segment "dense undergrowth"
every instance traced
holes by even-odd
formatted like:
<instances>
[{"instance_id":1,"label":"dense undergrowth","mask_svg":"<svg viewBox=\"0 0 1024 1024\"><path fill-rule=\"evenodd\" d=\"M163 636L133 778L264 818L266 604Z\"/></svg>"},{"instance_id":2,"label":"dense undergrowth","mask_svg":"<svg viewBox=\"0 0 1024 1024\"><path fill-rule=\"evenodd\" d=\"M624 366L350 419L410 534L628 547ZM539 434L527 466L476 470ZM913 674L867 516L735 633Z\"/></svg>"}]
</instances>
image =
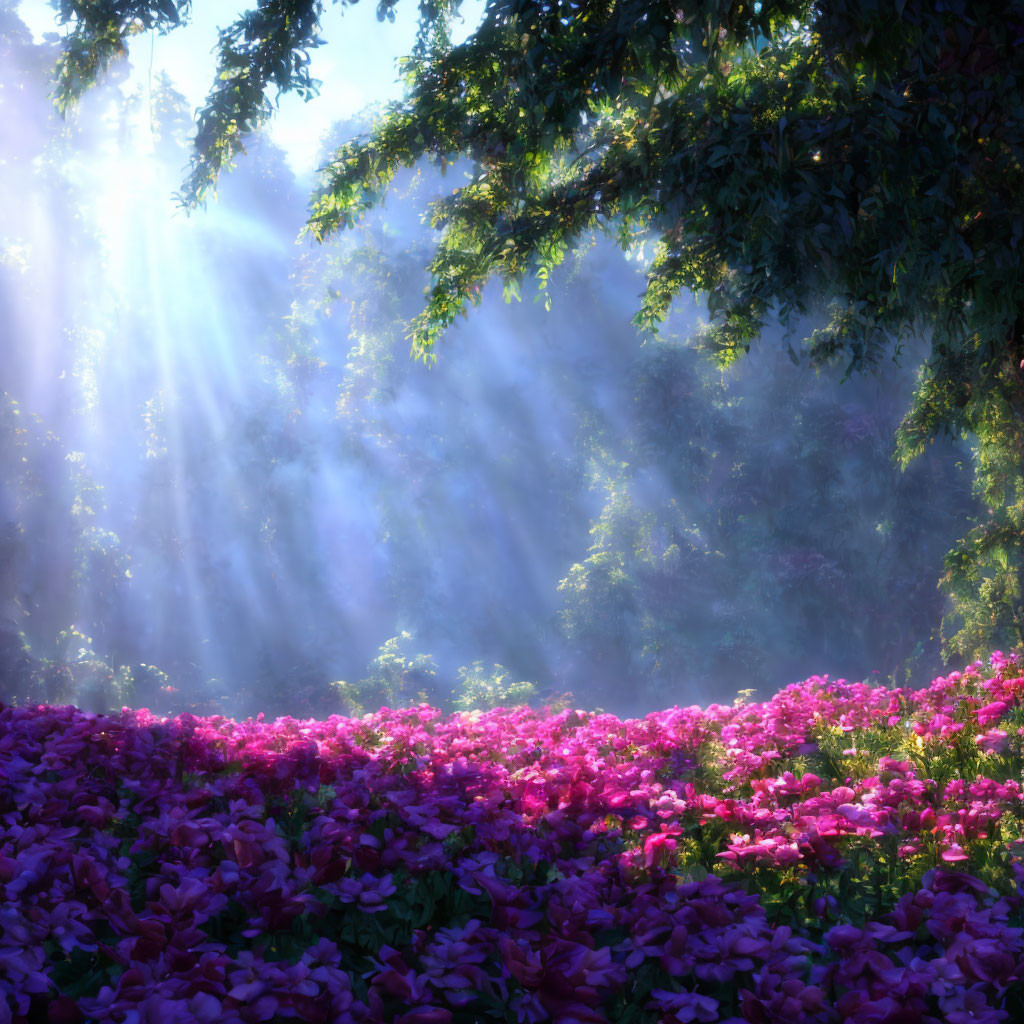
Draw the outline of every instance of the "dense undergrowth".
<instances>
[{"instance_id":1,"label":"dense undergrowth","mask_svg":"<svg viewBox=\"0 0 1024 1024\"><path fill-rule=\"evenodd\" d=\"M5 707L0 723L0 1022L309 1022L415 1024L650 1022L999 1022L1024 1017L1024 909L1018 887L1024 872L1024 665L999 654L916 691L810 678L761 703L671 709L631 721L580 711L497 710L443 715L427 705L352 718L234 722L220 717L159 719L143 709L106 717L60 706Z\"/></svg>"}]
</instances>

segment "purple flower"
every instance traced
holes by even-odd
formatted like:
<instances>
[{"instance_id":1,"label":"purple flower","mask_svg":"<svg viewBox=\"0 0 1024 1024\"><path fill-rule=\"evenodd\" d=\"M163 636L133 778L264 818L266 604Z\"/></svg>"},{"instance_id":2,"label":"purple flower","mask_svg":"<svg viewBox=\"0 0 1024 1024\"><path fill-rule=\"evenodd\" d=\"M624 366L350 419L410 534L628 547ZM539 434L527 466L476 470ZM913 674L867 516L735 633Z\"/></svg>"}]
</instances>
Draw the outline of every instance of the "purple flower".
<instances>
[{"instance_id":1,"label":"purple flower","mask_svg":"<svg viewBox=\"0 0 1024 1024\"><path fill-rule=\"evenodd\" d=\"M662 1011L662 1020L675 1020L685 1024L695 1021L710 1022L719 1020L718 1001L712 998L685 991L674 993L661 989L651 989L652 1000L647 1003L647 1008Z\"/></svg>"}]
</instances>

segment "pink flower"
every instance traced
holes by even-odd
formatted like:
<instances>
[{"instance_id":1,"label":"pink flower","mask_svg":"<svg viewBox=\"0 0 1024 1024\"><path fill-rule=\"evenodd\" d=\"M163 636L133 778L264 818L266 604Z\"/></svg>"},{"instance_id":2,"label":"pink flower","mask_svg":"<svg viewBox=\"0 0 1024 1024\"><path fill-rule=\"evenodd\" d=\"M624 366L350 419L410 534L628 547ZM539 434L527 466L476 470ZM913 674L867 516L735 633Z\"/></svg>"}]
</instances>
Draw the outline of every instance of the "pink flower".
<instances>
[{"instance_id":1,"label":"pink flower","mask_svg":"<svg viewBox=\"0 0 1024 1024\"><path fill-rule=\"evenodd\" d=\"M943 861L950 862L958 862L965 861L969 859L967 854L960 845L953 842L950 846L943 850L940 856Z\"/></svg>"},{"instance_id":2,"label":"pink flower","mask_svg":"<svg viewBox=\"0 0 1024 1024\"><path fill-rule=\"evenodd\" d=\"M975 742L979 747L988 752L996 753L1000 753L1004 751L1008 748L1008 735L1005 730L997 729L991 729L979 734L975 738Z\"/></svg>"},{"instance_id":3,"label":"pink flower","mask_svg":"<svg viewBox=\"0 0 1024 1024\"><path fill-rule=\"evenodd\" d=\"M1001 700L997 700L977 710L976 715L979 725L983 726L1002 717L1008 711L1008 704Z\"/></svg>"},{"instance_id":4,"label":"pink flower","mask_svg":"<svg viewBox=\"0 0 1024 1024\"><path fill-rule=\"evenodd\" d=\"M677 841L674 837L682 833L677 829L666 829L662 826L665 830L659 833L648 836L644 842L644 865L649 868L657 864L665 866L669 861L672 853L677 845Z\"/></svg>"},{"instance_id":5,"label":"pink flower","mask_svg":"<svg viewBox=\"0 0 1024 1024\"><path fill-rule=\"evenodd\" d=\"M836 812L847 820L857 825L871 825L875 822L875 817L871 811L861 806L849 803L843 803L836 808Z\"/></svg>"}]
</instances>

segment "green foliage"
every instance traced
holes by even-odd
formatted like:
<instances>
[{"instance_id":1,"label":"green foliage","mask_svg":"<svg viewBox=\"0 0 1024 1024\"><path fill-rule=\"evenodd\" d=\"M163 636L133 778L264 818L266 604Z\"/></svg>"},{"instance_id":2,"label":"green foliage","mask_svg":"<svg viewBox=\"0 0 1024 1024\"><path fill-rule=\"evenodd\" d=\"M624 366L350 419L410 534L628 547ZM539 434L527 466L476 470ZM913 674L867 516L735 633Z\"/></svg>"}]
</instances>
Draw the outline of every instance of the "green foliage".
<instances>
[{"instance_id":1,"label":"green foliage","mask_svg":"<svg viewBox=\"0 0 1024 1024\"><path fill-rule=\"evenodd\" d=\"M510 673L498 663L487 669L481 660L458 669L458 681L454 695L443 694L436 682L437 665L428 654L411 654L412 634L404 631L385 642L368 667L366 676L355 683L338 681L331 684L332 691L347 716L358 717L381 706L399 707L417 703L429 703L447 710L471 711L527 704L536 694L536 686L526 681L512 682Z\"/></svg>"},{"instance_id":2,"label":"green foliage","mask_svg":"<svg viewBox=\"0 0 1024 1024\"><path fill-rule=\"evenodd\" d=\"M975 353L939 348L921 370L913 410L905 417L898 436L900 457L906 465L941 431L971 436L975 467L975 491L987 514L976 518L971 529L946 557L942 586L951 598L952 608L943 625L947 651L958 656L978 657L984 649L1019 647L1024 641L1024 600L1021 589L1024 578L1024 359L1023 320L1016 320L1003 352L993 351L991 340L973 339ZM984 351L989 361L979 367L972 365Z\"/></svg>"},{"instance_id":3,"label":"green foliage","mask_svg":"<svg viewBox=\"0 0 1024 1024\"><path fill-rule=\"evenodd\" d=\"M124 664L115 669L96 654L93 639L72 627L61 632L56 639L56 657L41 660L36 670L37 684L33 696L43 702L52 704L73 702L84 710L107 712L116 710L130 702L134 693L132 669Z\"/></svg>"},{"instance_id":4,"label":"green foliage","mask_svg":"<svg viewBox=\"0 0 1024 1024\"><path fill-rule=\"evenodd\" d=\"M521 681L512 683L510 673L497 663L488 670L479 659L468 666L459 667L458 674L457 695L454 700L454 709L461 711L485 710L501 707L511 707L529 703L536 694L536 688L532 683Z\"/></svg>"},{"instance_id":5,"label":"green foliage","mask_svg":"<svg viewBox=\"0 0 1024 1024\"><path fill-rule=\"evenodd\" d=\"M692 701L710 679L706 699L720 699L722 683L739 688L771 671L795 679L821 664L840 675L903 673L910 658L921 672L940 667L936 626L943 612L942 596L918 574L922 564L940 567L944 550L966 516L977 510L955 464L956 448L940 446L902 474L892 472L889 441L909 385L897 376L839 382L842 366L793 369L784 351L755 353L723 375L712 371L691 345L662 338L643 347L630 372L637 419L630 429L591 430L588 449L594 490L605 499L592 528L588 556L572 566L560 585L562 624L574 652L592 656L589 677L613 693L621 677L640 681L658 704ZM842 630L829 625L841 611ZM879 660L865 665L864 650Z\"/></svg>"},{"instance_id":6,"label":"green foliage","mask_svg":"<svg viewBox=\"0 0 1024 1024\"><path fill-rule=\"evenodd\" d=\"M357 685L348 683L342 679L331 683L332 692L339 702L343 714L352 717L360 717L366 712L360 699L362 695Z\"/></svg>"},{"instance_id":7,"label":"green foliage","mask_svg":"<svg viewBox=\"0 0 1024 1024\"><path fill-rule=\"evenodd\" d=\"M146 31L165 32L184 23L191 6L191 0L70 0L62 0L57 4L59 20L72 29L64 41L64 48L57 67L55 100L60 110L67 111L109 66L115 60L127 55L127 44L131 37Z\"/></svg>"},{"instance_id":8,"label":"green foliage","mask_svg":"<svg viewBox=\"0 0 1024 1024\"><path fill-rule=\"evenodd\" d=\"M79 946L66 955L56 940L49 939L46 943L47 953L54 958L55 963L51 976L52 983L61 994L71 998L94 997L104 985L115 985L125 968L114 956L112 950L90 952Z\"/></svg>"},{"instance_id":9,"label":"green foliage","mask_svg":"<svg viewBox=\"0 0 1024 1024\"><path fill-rule=\"evenodd\" d=\"M245 136L255 131L267 121L275 107L266 93L272 85L278 95L294 91L307 100L317 93L318 84L309 74L309 51L322 43L317 34L323 4L309 0L270 0L245 13L219 33L217 81L199 118L192 169L185 187L183 202L190 203L202 202L220 170L230 167L232 159L242 150Z\"/></svg>"},{"instance_id":10,"label":"green foliage","mask_svg":"<svg viewBox=\"0 0 1024 1024\"><path fill-rule=\"evenodd\" d=\"M434 682L437 667L431 655L421 653L412 655L409 648L414 638L410 632L403 631L398 635L389 639L380 647L377 655L367 668L367 675L353 685L341 680L331 684L336 697L340 700L344 713L352 717L384 706L394 708L417 703L437 703L439 695Z\"/></svg>"},{"instance_id":11,"label":"green foliage","mask_svg":"<svg viewBox=\"0 0 1024 1024\"><path fill-rule=\"evenodd\" d=\"M93 640L74 627L61 631L52 645L54 653L52 657L35 657L24 633L8 627L0 630L0 701L16 703L74 704L83 709L103 713L115 712L125 705L146 706L158 711L172 690L167 675L153 666L146 665L113 667L96 653Z\"/></svg>"}]
</instances>

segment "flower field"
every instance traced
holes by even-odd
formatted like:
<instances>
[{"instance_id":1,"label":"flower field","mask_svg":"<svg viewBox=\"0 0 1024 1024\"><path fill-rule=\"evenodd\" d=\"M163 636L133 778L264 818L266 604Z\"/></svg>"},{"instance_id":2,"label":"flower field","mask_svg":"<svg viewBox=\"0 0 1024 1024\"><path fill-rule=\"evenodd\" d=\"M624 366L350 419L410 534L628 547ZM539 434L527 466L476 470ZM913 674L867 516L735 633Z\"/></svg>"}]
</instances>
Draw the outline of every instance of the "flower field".
<instances>
[{"instance_id":1,"label":"flower field","mask_svg":"<svg viewBox=\"0 0 1024 1024\"><path fill-rule=\"evenodd\" d=\"M105 718L68 707L5 707L0 715L0 1022L168 1024L284 1021L408 1024L659 1022L855 1022L985 1024L1024 1019L1024 909L1017 885L1023 876L1024 664L998 654L918 691L810 678L761 703L672 709L625 722L606 714L515 709L442 715L426 706L347 719L236 722L218 717L159 719L142 710Z\"/></svg>"}]
</instances>

